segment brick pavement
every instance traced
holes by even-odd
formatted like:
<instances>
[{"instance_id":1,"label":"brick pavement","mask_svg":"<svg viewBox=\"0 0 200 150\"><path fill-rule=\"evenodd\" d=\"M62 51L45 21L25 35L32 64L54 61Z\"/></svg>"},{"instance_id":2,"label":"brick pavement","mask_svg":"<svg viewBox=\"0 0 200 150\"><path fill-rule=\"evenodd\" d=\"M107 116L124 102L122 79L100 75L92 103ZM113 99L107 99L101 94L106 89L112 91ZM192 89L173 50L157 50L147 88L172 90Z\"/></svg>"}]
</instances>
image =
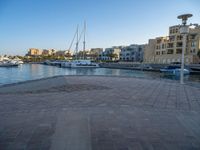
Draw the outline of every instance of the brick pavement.
<instances>
[{"instance_id":1,"label":"brick pavement","mask_svg":"<svg viewBox=\"0 0 200 150\"><path fill-rule=\"evenodd\" d=\"M0 150L20 150L25 149L29 150L38 149L44 150L48 149L53 150L144 150L170 150L175 149L179 150L186 149L200 149L200 88L190 85L181 85L177 82L168 82L160 80L154 80L134 78L116 77L80 76L62 76L51 78L11 85L0 88Z\"/></svg>"}]
</instances>

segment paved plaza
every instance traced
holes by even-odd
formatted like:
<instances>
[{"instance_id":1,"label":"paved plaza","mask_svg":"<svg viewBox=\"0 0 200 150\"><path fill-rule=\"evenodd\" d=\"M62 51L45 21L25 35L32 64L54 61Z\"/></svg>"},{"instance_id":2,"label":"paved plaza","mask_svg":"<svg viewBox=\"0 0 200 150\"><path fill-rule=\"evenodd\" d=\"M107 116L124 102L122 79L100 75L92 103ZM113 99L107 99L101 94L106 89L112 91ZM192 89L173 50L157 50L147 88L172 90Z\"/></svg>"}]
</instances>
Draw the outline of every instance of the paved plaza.
<instances>
[{"instance_id":1,"label":"paved plaza","mask_svg":"<svg viewBox=\"0 0 200 150\"><path fill-rule=\"evenodd\" d=\"M169 81L134 78L118 77L90 76L59 76L55 77L5 86L0 88L0 150L200 150L200 88L191 84L180 85L177 81Z\"/></svg>"}]
</instances>

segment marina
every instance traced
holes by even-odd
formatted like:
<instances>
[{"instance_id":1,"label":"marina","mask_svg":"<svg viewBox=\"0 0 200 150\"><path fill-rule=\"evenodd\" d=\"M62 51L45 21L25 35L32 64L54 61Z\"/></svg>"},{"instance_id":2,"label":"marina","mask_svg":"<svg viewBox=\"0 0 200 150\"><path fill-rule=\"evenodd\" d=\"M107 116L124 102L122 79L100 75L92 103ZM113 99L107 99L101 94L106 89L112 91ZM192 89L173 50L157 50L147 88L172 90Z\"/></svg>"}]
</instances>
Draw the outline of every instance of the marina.
<instances>
[{"instance_id":1,"label":"marina","mask_svg":"<svg viewBox=\"0 0 200 150\"><path fill-rule=\"evenodd\" d=\"M177 0L160 1L138 0L102 0L98 1L84 0L70 0L54 1L26 0L14 1L0 1L0 27L1 31L0 36L1 41L0 48L0 150L200 150L200 15L199 11L200 1L196 0L187 0L183 1Z\"/></svg>"},{"instance_id":2,"label":"marina","mask_svg":"<svg viewBox=\"0 0 200 150\"><path fill-rule=\"evenodd\" d=\"M39 79L56 76L65 75L84 75L93 76L91 75L100 76L116 76L133 77L151 79L165 80L174 81L178 81L180 77L174 76L165 76L158 72L144 71L139 70L121 69L101 68L61 68L56 66L52 66L39 64L23 64L21 65L13 68L1 67L0 70L0 77L1 75L0 81L0 85L10 84L15 83ZM184 78L186 82L193 82L200 83L200 76L198 75L188 75L184 77Z\"/></svg>"}]
</instances>

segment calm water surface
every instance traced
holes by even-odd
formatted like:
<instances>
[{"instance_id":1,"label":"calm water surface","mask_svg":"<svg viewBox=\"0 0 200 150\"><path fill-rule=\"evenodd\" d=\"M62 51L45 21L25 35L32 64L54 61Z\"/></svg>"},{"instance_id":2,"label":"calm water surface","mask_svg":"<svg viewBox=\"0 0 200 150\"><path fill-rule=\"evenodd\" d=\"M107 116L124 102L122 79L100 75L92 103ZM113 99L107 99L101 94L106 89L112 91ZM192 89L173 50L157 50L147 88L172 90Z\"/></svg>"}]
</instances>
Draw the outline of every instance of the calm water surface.
<instances>
[{"instance_id":1,"label":"calm water surface","mask_svg":"<svg viewBox=\"0 0 200 150\"><path fill-rule=\"evenodd\" d=\"M55 76L60 75L99 75L120 76L124 76L133 77L161 79L165 79L178 80L178 78L166 77L156 72L147 72L131 70L117 69L97 68L78 68L74 69L66 68L61 68L53 66L49 66L38 64L24 64L18 67L8 68L0 67L0 85L15 83L23 81L38 79ZM193 75L185 77L185 81L187 82L191 81L200 82L200 75Z\"/></svg>"}]
</instances>

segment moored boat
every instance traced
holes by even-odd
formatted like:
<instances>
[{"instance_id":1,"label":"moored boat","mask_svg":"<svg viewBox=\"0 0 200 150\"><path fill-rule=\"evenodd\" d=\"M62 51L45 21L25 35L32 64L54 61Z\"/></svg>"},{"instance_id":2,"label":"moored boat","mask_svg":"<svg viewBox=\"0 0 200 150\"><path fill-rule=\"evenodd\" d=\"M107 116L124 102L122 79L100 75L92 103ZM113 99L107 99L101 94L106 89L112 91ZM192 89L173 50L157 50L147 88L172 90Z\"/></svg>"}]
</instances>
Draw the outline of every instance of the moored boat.
<instances>
[{"instance_id":1,"label":"moored boat","mask_svg":"<svg viewBox=\"0 0 200 150\"><path fill-rule=\"evenodd\" d=\"M160 69L160 72L166 75L169 75L180 76L181 72L181 68L178 66L167 66L167 67ZM183 73L185 75L189 75L190 73L190 71L188 69L184 68Z\"/></svg>"},{"instance_id":2,"label":"moored boat","mask_svg":"<svg viewBox=\"0 0 200 150\"><path fill-rule=\"evenodd\" d=\"M92 62L90 61L92 60L76 60L71 63L71 68L95 68L99 67L99 64Z\"/></svg>"},{"instance_id":3,"label":"moored boat","mask_svg":"<svg viewBox=\"0 0 200 150\"><path fill-rule=\"evenodd\" d=\"M0 61L0 67L16 67L20 65L15 61Z\"/></svg>"},{"instance_id":4,"label":"moored boat","mask_svg":"<svg viewBox=\"0 0 200 150\"><path fill-rule=\"evenodd\" d=\"M100 65L96 63L91 61L92 60L74 60L70 62L65 62L61 63L61 67L68 68L98 68L99 66Z\"/></svg>"}]
</instances>

